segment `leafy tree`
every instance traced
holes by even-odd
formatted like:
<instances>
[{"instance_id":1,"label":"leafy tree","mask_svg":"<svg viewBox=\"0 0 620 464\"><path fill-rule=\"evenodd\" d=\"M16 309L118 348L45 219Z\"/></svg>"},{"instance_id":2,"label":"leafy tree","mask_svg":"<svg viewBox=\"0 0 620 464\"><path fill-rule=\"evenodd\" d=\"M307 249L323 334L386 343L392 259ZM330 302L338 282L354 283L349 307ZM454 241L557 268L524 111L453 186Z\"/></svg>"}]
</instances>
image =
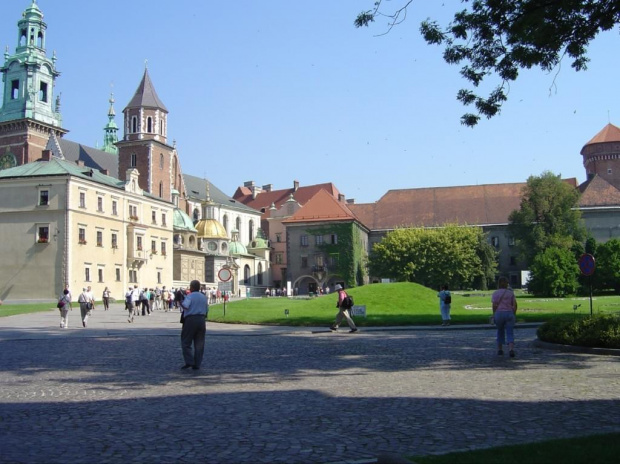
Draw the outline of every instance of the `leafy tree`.
<instances>
[{"instance_id":1,"label":"leafy tree","mask_svg":"<svg viewBox=\"0 0 620 464\"><path fill-rule=\"evenodd\" d=\"M445 282L454 288L471 287L476 279L480 280L490 275L493 276L496 268L496 255L487 243L482 229L473 227L461 227L454 225L449 225L444 228L438 229L406 228L397 229L387 234L381 242L374 245L369 263L371 275L390 278L402 281L413 281L434 289Z\"/></svg>"},{"instance_id":2,"label":"leafy tree","mask_svg":"<svg viewBox=\"0 0 620 464\"><path fill-rule=\"evenodd\" d=\"M537 255L534 259L531 268L531 275L528 284L528 290L537 296L554 297L561 297L570 294L574 294L578 287L577 279L579 272L579 267L572 252L564 248L554 247L550 247Z\"/></svg>"},{"instance_id":3,"label":"leafy tree","mask_svg":"<svg viewBox=\"0 0 620 464\"><path fill-rule=\"evenodd\" d=\"M588 69L587 47L600 32L612 29L620 20L620 3L616 0L461 0L467 7L455 13L452 22L444 28L435 21L429 19L421 23L420 30L427 43L445 46L443 54L444 60L450 64L462 65L460 73L474 88L478 88L487 76L495 75L499 82L486 97L478 95L471 89L460 89L456 98L466 106L474 105L477 113L465 113L460 120L466 126L475 126L483 115L489 119L499 113L503 102L507 100L507 90L511 81L516 81L520 70L540 67L545 73L558 69L565 55L572 59L571 66L577 71ZM354 23L356 27L368 26L378 17L388 18L388 31L404 21L412 0L401 0L399 7L386 12L383 0L376 0L372 9L360 13Z\"/></svg>"},{"instance_id":4,"label":"leafy tree","mask_svg":"<svg viewBox=\"0 0 620 464\"><path fill-rule=\"evenodd\" d=\"M620 239L612 239L604 243L597 245L596 255L594 254L596 261L596 266L593 278L593 287L599 290L613 289L617 292L620 292Z\"/></svg>"},{"instance_id":5,"label":"leafy tree","mask_svg":"<svg viewBox=\"0 0 620 464\"><path fill-rule=\"evenodd\" d=\"M551 247L555 247L570 250L575 246L580 246L587 234L581 218L581 214L578 208L579 192L573 187L551 172L547 171L540 176L530 176L524 189L519 209L512 212L509 217L509 232L515 239L520 251L528 265L532 264L536 255Z\"/></svg>"}]
</instances>

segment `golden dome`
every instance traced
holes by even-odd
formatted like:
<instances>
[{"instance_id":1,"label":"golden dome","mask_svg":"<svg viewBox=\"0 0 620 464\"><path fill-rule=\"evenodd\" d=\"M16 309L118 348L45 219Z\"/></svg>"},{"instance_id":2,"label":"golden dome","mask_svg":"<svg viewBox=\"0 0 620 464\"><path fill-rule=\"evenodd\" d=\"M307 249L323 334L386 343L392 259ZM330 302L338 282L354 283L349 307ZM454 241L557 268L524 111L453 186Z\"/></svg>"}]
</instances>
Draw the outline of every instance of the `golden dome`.
<instances>
[{"instance_id":1,"label":"golden dome","mask_svg":"<svg viewBox=\"0 0 620 464\"><path fill-rule=\"evenodd\" d=\"M224 227L217 220L213 219L201 219L195 226L198 233L197 236L200 238L223 239L228 239L227 233Z\"/></svg>"}]
</instances>

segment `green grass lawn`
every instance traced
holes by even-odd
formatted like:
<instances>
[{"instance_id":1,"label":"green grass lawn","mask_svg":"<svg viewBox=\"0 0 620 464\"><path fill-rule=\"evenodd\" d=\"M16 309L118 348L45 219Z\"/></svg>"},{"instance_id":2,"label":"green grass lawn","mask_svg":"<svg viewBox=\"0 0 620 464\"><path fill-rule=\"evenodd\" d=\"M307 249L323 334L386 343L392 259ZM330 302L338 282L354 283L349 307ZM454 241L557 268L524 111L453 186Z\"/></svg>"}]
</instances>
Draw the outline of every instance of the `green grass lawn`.
<instances>
[{"instance_id":1,"label":"green grass lawn","mask_svg":"<svg viewBox=\"0 0 620 464\"><path fill-rule=\"evenodd\" d=\"M356 304L366 306L367 318L355 317L356 324L363 326L431 325L440 323L439 303L436 291L413 283L370 284L349 290ZM337 312L336 306L337 294L333 294L312 298L297 298L269 297L234 300L227 304L225 315L223 304L212 305L209 314L209 320L218 322L302 326L323 326L332 323ZM574 314L586 315L590 312L589 297L548 299L538 298L517 291L519 311L517 317L519 322L542 322L561 315ZM453 292L451 316L453 324L487 324L492 311L490 301L491 291ZM0 316L47 310L57 311L54 301L47 304L25 305L0 305ZM593 298L593 309L595 313L620 313L620 296L603 296ZM581 305L577 310L573 310L574 305ZM289 317L285 316L285 310L289 311Z\"/></svg>"},{"instance_id":2,"label":"green grass lawn","mask_svg":"<svg viewBox=\"0 0 620 464\"><path fill-rule=\"evenodd\" d=\"M497 464L545 464L550 463L573 464L608 464L617 463L620 450L620 433L602 435L556 440L530 444L492 448L492 449L447 454L438 456L416 456L410 458L418 464Z\"/></svg>"}]
</instances>

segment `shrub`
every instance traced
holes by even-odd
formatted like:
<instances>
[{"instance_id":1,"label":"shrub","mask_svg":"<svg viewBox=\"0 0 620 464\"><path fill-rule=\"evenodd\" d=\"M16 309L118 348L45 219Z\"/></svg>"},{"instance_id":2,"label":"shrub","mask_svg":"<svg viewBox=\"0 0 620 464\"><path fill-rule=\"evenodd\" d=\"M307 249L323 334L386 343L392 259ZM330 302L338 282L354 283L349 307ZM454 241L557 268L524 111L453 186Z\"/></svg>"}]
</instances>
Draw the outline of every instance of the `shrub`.
<instances>
[{"instance_id":1,"label":"shrub","mask_svg":"<svg viewBox=\"0 0 620 464\"><path fill-rule=\"evenodd\" d=\"M615 315L597 315L593 316L584 316L556 318L547 322L538 328L537 335L540 340L553 343L590 347L613 348L620 348L620 318Z\"/></svg>"}]
</instances>

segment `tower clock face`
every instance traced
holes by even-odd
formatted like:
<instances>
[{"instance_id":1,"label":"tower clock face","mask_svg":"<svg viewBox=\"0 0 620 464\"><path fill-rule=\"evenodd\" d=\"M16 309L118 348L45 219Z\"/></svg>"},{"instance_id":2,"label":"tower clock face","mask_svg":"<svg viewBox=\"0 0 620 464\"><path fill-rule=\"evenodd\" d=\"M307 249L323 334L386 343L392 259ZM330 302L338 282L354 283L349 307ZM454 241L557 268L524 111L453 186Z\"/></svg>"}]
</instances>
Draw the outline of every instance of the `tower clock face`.
<instances>
[{"instance_id":1,"label":"tower clock face","mask_svg":"<svg viewBox=\"0 0 620 464\"><path fill-rule=\"evenodd\" d=\"M16 160L15 156L11 153L10 152L6 152L5 154L0 157L0 170L11 168L16 166Z\"/></svg>"}]
</instances>

